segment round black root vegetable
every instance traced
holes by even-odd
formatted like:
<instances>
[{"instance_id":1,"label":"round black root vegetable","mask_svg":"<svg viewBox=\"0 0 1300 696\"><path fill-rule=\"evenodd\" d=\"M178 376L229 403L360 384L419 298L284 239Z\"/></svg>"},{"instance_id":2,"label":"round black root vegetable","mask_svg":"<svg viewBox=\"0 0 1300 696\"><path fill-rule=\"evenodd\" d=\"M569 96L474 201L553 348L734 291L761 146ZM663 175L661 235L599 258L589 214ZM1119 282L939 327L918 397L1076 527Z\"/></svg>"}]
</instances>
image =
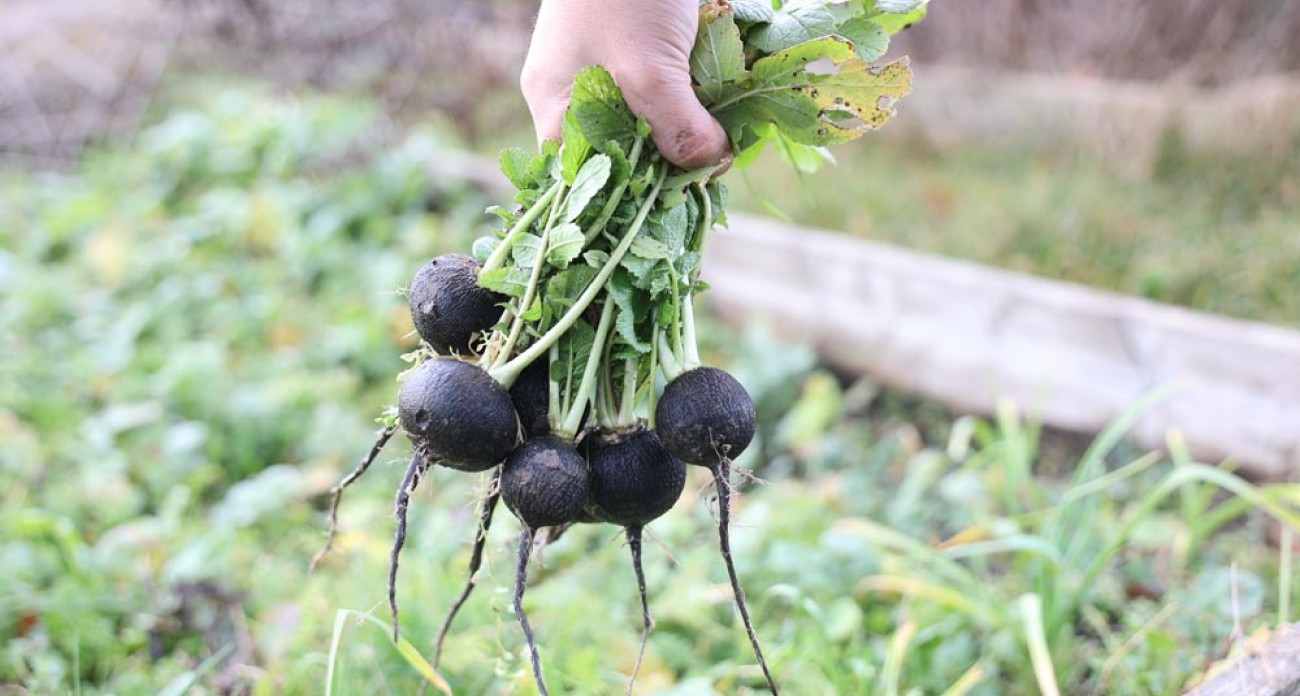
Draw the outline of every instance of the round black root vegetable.
<instances>
[{"instance_id":1,"label":"round black root vegetable","mask_svg":"<svg viewBox=\"0 0 1300 696\"><path fill-rule=\"evenodd\" d=\"M509 391L517 412L526 438L539 437L550 433L550 425L548 417L549 403L549 362L545 360L537 360L532 363L522 372Z\"/></svg>"},{"instance_id":2,"label":"round black root vegetable","mask_svg":"<svg viewBox=\"0 0 1300 696\"><path fill-rule=\"evenodd\" d=\"M574 521L582 515L588 500L589 475L586 461L569 442L553 435L529 440L512 453L503 466L501 480L501 498L514 515L523 523L524 529L520 538L518 566L514 599L514 607L529 646L534 676L541 695L547 696L537 644L523 608L522 600L527 577L527 566L535 532L539 528L561 525Z\"/></svg>"},{"instance_id":3,"label":"round black root vegetable","mask_svg":"<svg viewBox=\"0 0 1300 696\"><path fill-rule=\"evenodd\" d=\"M583 512L588 500L589 476L586 462L573 446L564 440L554 436L545 436L527 441L512 453L504 465L501 484L502 499L510 510L526 526L535 529L563 524L577 519Z\"/></svg>"},{"instance_id":4,"label":"round black root vegetable","mask_svg":"<svg viewBox=\"0 0 1300 696\"><path fill-rule=\"evenodd\" d=\"M309 573L313 572L319 563L332 548L332 544L338 530L338 510L344 490L361 477L376 459L396 430L395 426L388 426L381 431L369 452L360 462L356 468L331 489L332 497L329 518L329 527L325 544L312 558L309 565Z\"/></svg>"},{"instance_id":5,"label":"round black root vegetable","mask_svg":"<svg viewBox=\"0 0 1300 696\"><path fill-rule=\"evenodd\" d=\"M649 610L642 563L642 527L665 513L676 503L685 485L686 465L663 445L654 430L639 428L628 433L610 434L606 433L590 439L586 448L591 471L591 489L588 510L597 519L625 526L637 581L643 615L643 633L637 660L628 681L627 694L631 693L653 625Z\"/></svg>"},{"instance_id":6,"label":"round black root vegetable","mask_svg":"<svg viewBox=\"0 0 1300 696\"><path fill-rule=\"evenodd\" d=\"M686 465L665 447L654 430L639 429L632 432L615 436L599 436L588 441L587 455L591 470L590 495L588 509L597 519L626 527L643 526L671 509L682 493L686 477Z\"/></svg>"},{"instance_id":7,"label":"round black root vegetable","mask_svg":"<svg viewBox=\"0 0 1300 696\"><path fill-rule=\"evenodd\" d=\"M475 472L487 470L500 463L515 447L518 437L518 419L509 393L484 370L472 364L449 358L435 358L424 362L408 374L401 385L398 404L400 423L419 452L428 459L457 470Z\"/></svg>"},{"instance_id":8,"label":"round black root vegetable","mask_svg":"<svg viewBox=\"0 0 1300 696\"><path fill-rule=\"evenodd\" d=\"M432 259L419 269L411 284L408 300L413 322L420 336L439 353L445 355L452 351L464 354L472 353L475 336L493 326L503 313L500 305L508 298L481 287L477 283L480 266L473 258L462 254L447 254Z\"/></svg>"},{"instance_id":9,"label":"round black root vegetable","mask_svg":"<svg viewBox=\"0 0 1300 696\"><path fill-rule=\"evenodd\" d=\"M428 468L428 462L418 453L413 456L396 496L395 509L397 524L394 542L390 552L390 562L388 580L388 598L392 622L392 637L394 642L398 642L399 632L398 606L396 599L396 581L400 554L405 542L407 522L407 513L410 497L418 486L420 480Z\"/></svg>"},{"instance_id":10,"label":"round black root vegetable","mask_svg":"<svg viewBox=\"0 0 1300 696\"><path fill-rule=\"evenodd\" d=\"M500 495L500 485L502 468L498 467L494 472L486 495L481 505L479 522L470 560L466 584L461 593L450 609L436 639L431 664L436 669L439 663L445 639L456 616L476 585L478 571L481 565L489 530Z\"/></svg>"},{"instance_id":11,"label":"round black root vegetable","mask_svg":"<svg viewBox=\"0 0 1300 696\"><path fill-rule=\"evenodd\" d=\"M763 656L731 555L729 525L732 491L729 480L731 459L743 452L754 436L756 420L754 405L748 393L736 379L721 369L710 367L699 367L683 373L667 385L656 408L656 428L666 447L686 461L707 467L714 476L719 502L718 527L720 549L730 580L736 604L752 647L772 693L777 694L777 687Z\"/></svg>"},{"instance_id":12,"label":"round black root vegetable","mask_svg":"<svg viewBox=\"0 0 1300 696\"><path fill-rule=\"evenodd\" d=\"M753 401L742 385L728 373L720 369L706 366L689 370L668 383L656 407L655 426L665 446L686 462L713 468L743 452L754 437L756 417Z\"/></svg>"}]
</instances>

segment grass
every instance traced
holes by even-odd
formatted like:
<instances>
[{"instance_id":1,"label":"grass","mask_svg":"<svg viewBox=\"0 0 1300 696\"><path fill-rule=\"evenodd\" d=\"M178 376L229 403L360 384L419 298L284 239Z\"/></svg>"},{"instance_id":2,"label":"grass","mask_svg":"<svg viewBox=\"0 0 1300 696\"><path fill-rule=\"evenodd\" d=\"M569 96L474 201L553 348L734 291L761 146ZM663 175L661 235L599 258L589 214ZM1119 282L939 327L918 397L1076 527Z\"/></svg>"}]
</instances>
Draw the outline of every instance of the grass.
<instances>
[{"instance_id":1,"label":"grass","mask_svg":"<svg viewBox=\"0 0 1300 696\"><path fill-rule=\"evenodd\" d=\"M798 175L769 152L731 188L738 205L757 211L775 208L799 222L927 251L1209 311L1300 327L1300 289L1294 269L1300 264L1300 239L1294 234L1300 202L1300 133L1288 151L1237 156L1200 154L1188 150L1172 135L1165 139L1153 171L1142 177L1122 176L1088 157L1061 152L972 145L939 149L887 131L834 150L838 164L813 175Z\"/></svg>"},{"instance_id":2,"label":"grass","mask_svg":"<svg viewBox=\"0 0 1300 696\"><path fill-rule=\"evenodd\" d=\"M384 578L393 530L392 499L408 451L398 442L344 499L337 547L314 575L305 568L323 539L328 488L364 453L412 340L399 288L427 255L464 246L481 231L483 200L426 176L423 164L441 145L433 133L383 140L365 103L309 98L292 105L243 92L222 95L204 109L172 111L131 147L100 147L77 172L59 175L6 174L0 207L0 553L0 682L31 693L409 693L440 676L455 694L533 693L523 640L510 608L516 523L504 517L493 525L482 582L455 625L436 678L423 662L445 611L463 583L481 478L437 470L416 495L399 584L404 644L387 640ZM1215 465L1191 461L1174 435L1165 454L1134 451L1124 439L1130 416L1082 447L1058 443L1009 403L994 419L961 417L836 377L805 347L779 342L758 327L737 336L705 326L706 362L728 365L755 394L761 438L742 462L772 485L746 485L735 515L733 546L758 629L778 678L793 694L1035 694L1054 682L1061 693L1173 694L1229 652L1236 623L1251 635L1287 621L1297 598L1290 549L1270 542L1300 528L1295 484L1256 486ZM760 693L762 682L734 612L716 546L705 471L695 471L680 505L649 528L645 569L657 622L637 692L682 696ZM566 693L615 693L635 660L641 613L626 549L616 529L582 525L546 551L526 596L553 688Z\"/></svg>"}]
</instances>

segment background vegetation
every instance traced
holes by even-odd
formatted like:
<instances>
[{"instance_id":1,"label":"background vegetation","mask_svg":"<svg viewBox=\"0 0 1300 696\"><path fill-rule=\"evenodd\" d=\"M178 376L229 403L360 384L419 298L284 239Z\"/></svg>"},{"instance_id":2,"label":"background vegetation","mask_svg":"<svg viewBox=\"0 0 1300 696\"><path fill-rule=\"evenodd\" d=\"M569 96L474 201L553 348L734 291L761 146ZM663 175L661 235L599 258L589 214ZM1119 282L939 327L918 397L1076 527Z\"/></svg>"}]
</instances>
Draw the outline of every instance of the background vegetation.
<instances>
[{"instance_id":1,"label":"background vegetation","mask_svg":"<svg viewBox=\"0 0 1300 696\"><path fill-rule=\"evenodd\" d=\"M427 255L464 246L485 224L483 200L451 181L429 181L424 164L449 145L445 136L421 130L402 136L378 110L356 99L282 99L243 89L166 112L129 147L100 146L67 174L7 172L0 217L0 542L0 681L13 693L145 694L220 693L286 694L333 693L411 693L422 677L363 614L385 619L383 581L403 445L344 499L340 547L313 576L306 563L322 541L324 492L366 447L412 339L400 287ZM1190 462L1172 437L1170 455L1135 452L1123 443L1123 423L1091 442L1043 433L1008 405L992 420L958 417L828 372L804 347L778 342L759 326L741 333L709 326L709 360L730 365L755 394L762 414L761 443L743 463L775 486L748 485L738 511L734 546L777 677L795 694L1038 693L1174 693L1236 647L1233 629L1264 634L1291 616L1290 529L1300 529L1300 489L1293 485L1253 486L1220 469ZM696 477L679 507L654 526L647 571L658 621L638 692L686 695L752 692L760 683L716 557L708 488ZM548 549L528 598L554 683L571 694L619 690L635 654L640 616L627 556L614 529L588 526ZM399 588L406 640L423 651L464 576L478 480L443 472L418 494ZM528 693L532 687L508 598L513 520L495 527L485 579L450 640L442 674L457 694Z\"/></svg>"},{"instance_id":2,"label":"background vegetation","mask_svg":"<svg viewBox=\"0 0 1300 696\"><path fill-rule=\"evenodd\" d=\"M451 147L487 154L532 140L515 81L533 11L532 2L187 0L166 3L15 0L0 12L0 467L0 694L409 694L421 683L420 660L464 576L479 479L437 472L417 495L399 587L406 655L386 640L383 584L405 444L397 443L343 503L338 548L313 575L306 563L324 540L326 491L366 450L413 338L400 289L427 256L467 246L487 222L484 198L456 181L431 179L426 165ZM761 439L741 463L773 485L745 484L732 535L742 578L778 679L795 694L1175 694L1295 619L1294 531L1300 529L1300 486L1255 486L1231 474L1232 463L1193 463L1174 432L1162 453L1136 451L1123 437L1129 417L1159 402L1158 393L1095 438L1045 432L1010 403L989 419L954 414L839 373L757 323L745 330L706 325L707 361L733 369L759 401ZM1286 119L1264 147L1218 152L1173 127L1131 167L1036 132L1009 143L945 137L949 120L935 134L899 128L837 151L837 167L809 176L769 161L732 177L733 201L802 222L1179 304L1295 326L1300 315L1299 130ZM992 68L1145 79L1152 91L1222 84L1296 68L1300 0L1233 5L1177 0L1116 2L995 0L943 7L895 46L922 59ZM653 525L646 563L657 626L637 693L685 696L756 693L760 685L715 549L710 489L697 474L678 508ZM613 528L577 527L545 552L527 599L557 691L616 693L633 661L641 621L627 551ZM450 639L441 672L455 694L531 693L523 642L509 604L515 523L502 513L490 542L486 574ZM1220 131L1254 135L1258 120L1228 118Z\"/></svg>"}]
</instances>

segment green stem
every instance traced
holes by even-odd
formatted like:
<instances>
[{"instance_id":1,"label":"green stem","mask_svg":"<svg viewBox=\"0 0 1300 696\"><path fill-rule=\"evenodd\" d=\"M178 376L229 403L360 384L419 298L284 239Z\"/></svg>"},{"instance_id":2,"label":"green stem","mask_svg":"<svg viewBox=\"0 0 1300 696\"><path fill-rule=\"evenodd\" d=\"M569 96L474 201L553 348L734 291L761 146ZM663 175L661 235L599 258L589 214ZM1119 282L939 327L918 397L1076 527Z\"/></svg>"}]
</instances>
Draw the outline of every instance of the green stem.
<instances>
[{"instance_id":1,"label":"green stem","mask_svg":"<svg viewBox=\"0 0 1300 696\"><path fill-rule=\"evenodd\" d=\"M490 372L495 379L504 386L509 386L525 368L569 330L604 287L635 239L655 203L667 169L661 169L658 179L621 240L595 278L564 315L542 336L527 349L504 365L493 368Z\"/></svg>"},{"instance_id":2,"label":"green stem","mask_svg":"<svg viewBox=\"0 0 1300 696\"><path fill-rule=\"evenodd\" d=\"M599 217L593 222L585 233L584 248L589 245L599 235L615 212L620 203L631 179L630 175L615 186L610 195ZM637 137L633 143L628 159L630 172L634 173L636 168L644 141L642 137Z\"/></svg>"},{"instance_id":3,"label":"green stem","mask_svg":"<svg viewBox=\"0 0 1300 696\"><path fill-rule=\"evenodd\" d=\"M523 330L525 315L529 310L536 296L542 269L546 262L550 232L554 225L560 204L563 200L563 195L556 196L539 242L537 253L527 286L513 321L506 341L496 359L494 366L498 366L507 362ZM560 190L565 187L561 183Z\"/></svg>"},{"instance_id":4,"label":"green stem","mask_svg":"<svg viewBox=\"0 0 1300 696\"><path fill-rule=\"evenodd\" d=\"M680 362L674 354L672 348L668 342L668 338L661 332L658 337L658 359L666 380L670 382L685 371L681 366Z\"/></svg>"},{"instance_id":5,"label":"green stem","mask_svg":"<svg viewBox=\"0 0 1300 696\"><path fill-rule=\"evenodd\" d=\"M672 343L671 350L673 358L678 361L682 360L683 350L681 336L682 308L680 292L680 280L674 265L668 261L671 278L671 294L674 311L673 315L674 319L671 327L671 339Z\"/></svg>"},{"instance_id":6,"label":"green stem","mask_svg":"<svg viewBox=\"0 0 1300 696\"><path fill-rule=\"evenodd\" d=\"M570 407L565 419L556 429L556 434L571 442L581 426L587 403L595 404L594 392L598 370L600 366L603 349L612 325L614 302L607 297L603 308L589 356L576 395L570 393Z\"/></svg>"},{"instance_id":7,"label":"green stem","mask_svg":"<svg viewBox=\"0 0 1300 696\"><path fill-rule=\"evenodd\" d=\"M636 422L635 404L637 389L639 366L639 359L632 357L624 359L624 370L622 390L622 397L617 420L618 426L629 426Z\"/></svg>"},{"instance_id":8,"label":"green stem","mask_svg":"<svg viewBox=\"0 0 1300 696\"><path fill-rule=\"evenodd\" d=\"M699 367L702 363L697 346L692 294L688 293L682 298L680 307L683 327L683 340L685 353L682 366L687 370Z\"/></svg>"},{"instance_id":9,"label":"green stem","mask_svg":"<svg viewBox=\"0 0 1300 696\"><path fill-rule=\"evenodd\" d=\"M526 211L498 244L480 270L480 275L497 269L503 264L513 245L518 239L537 219L558 194L564 185L562 181L557 181Z\"/></svg>"},{"instance_id":10,"label":"green stem","mask_svg":"<svg viewBox=\"0 0 1300 696\"><path fill-rule=\"evenodd\" d=\"M561 390L559 382L551 379L548 370L548 423L553 424L560 421L563 413L563 407L560 402ZM559 352L558 343L550 347L548 354L548 362L551 366L558 360ZM566 374L566 382L570 379Z\"/></svg>"},{"instance_id":11,"label":"green stem","mask_svg":"<svg viewBox=\"0 0 1300 696\"><path fill-rule=\"evenodd\" d=\"M659 368L659 358L660 352L658 340L652 340L649 368L649 377L647 381L647 398L648 406L647 417L648 427L653 430L655 426L655 415L657 403L656 372ZM659 336L661 332L657 323L653 327L652 336Z\"/></svg>"},{"instance_id":12,"label":"green stem","mask_svg":"<svg viewBox=\"0 0 1300 696\"><path fill-rule=\"evenodd\" d=\"M704 241L714 224L714 218L711 198L708 192L706 184L701 183L696 186L700 196L701 213L699 225L690 245L690 251L700 252L703 247ZM698 276L699 268L698 264L693 275ZM692 283L696 277L692 277Z\"/></svg>"}]
</instances>

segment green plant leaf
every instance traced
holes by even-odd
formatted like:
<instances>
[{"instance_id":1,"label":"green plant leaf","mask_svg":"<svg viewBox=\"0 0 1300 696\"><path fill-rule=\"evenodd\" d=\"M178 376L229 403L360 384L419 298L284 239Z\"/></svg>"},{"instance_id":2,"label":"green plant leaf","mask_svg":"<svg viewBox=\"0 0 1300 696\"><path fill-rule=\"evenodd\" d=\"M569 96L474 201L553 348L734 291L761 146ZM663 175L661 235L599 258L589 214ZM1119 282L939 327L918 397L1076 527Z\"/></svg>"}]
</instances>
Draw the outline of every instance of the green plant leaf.
<instances>
[{"instance_id":1,"label":"green plant leaf","mask_svg":"<svg viewBox=\"0 0 1300 696\"><path fill-rule=\"evenodd\" d=\"M774 53L810 40L834 34L836 29L834 17L824 3L790 3L776 11L768 22L758 27L747 37L750 45L766 53Z\"/></svg>"},{"instance_id":2,"label":"green plant leaf","mask_svg":"<svg viewBox=\"0 0 1300 696\"><path fill-rule=\"evenodd\" d=\"M881 26L888 34L892 35L910 27L926 17L928 0L867 0L868 10L865 16Z\"/></svg>"},{"instance_id":3,"label":"green plant leaf","mask_svg":"<svg viewBox=\"0 0 1300 696\"><path fill-rule=\"evenodd\" d=\"M841 24L838 28L838 33L851 41L855 52L863 61L873 62L883 57L888 50L890 35L879 23L860 17L854 17Z\"/></svg>"},{"instance_id":4,"label":"green plant leaf","mask_svg":"<svg viewBox=\"0 0 1300 696\"><path fill-rule=\"evenodd\" d=\"M571 188L566 197L560 217L562 222L571 222L577 219L605 185L610 176L612 163L611 158L604 154L597 154L587 159L575 176Z\"/></svg>"},{"instance_id":5,"label":"green plant leaf","mask_svg":"<svg viewBox=\"0 0 1300 696\"><path fill-rule=\"evenodd\" d=\"M566 115L562 123L562 144L560 152L561 172L563 180L568 186L574 186L576 178L592 150L592 146L575 120L569 117L567 110Z\"/></svg>"},{"instance_id":6,"label":"green plant leaf","mask_svg":"<svg viewBox=\"0 0 1300 696\"><path fill-rule=\"evenodd\" d=\"M517 147L503 149L499 156L499 165L502 172L516 189L522 189L530 187L533 182L530 170L530 164L533 157L522 149Z\"/></svg>"},{"instance_id":7,"label":"green plant leaf","mask_svg":"<svg viewBox=\"0 0 1300 696\"><path fill-rule=\"evenodd\" d=\"M619 149L628 150L637 135L638 127L637 120L627 106L618 87L610 74L601 66L592 66L579 72L575 77L566 119L571 118L589 142L598 143L617 142Z\"/></svg>"},{"instance_id":8,"label":"green plant leaf","mask_svg":"<svg viewBox=\"0 0 1300 696\"><path fill-rule=\"evenodd\" d=\"M576 258L581 254L585 238L581 229L575 223L567 222L550 229L547 253L547 262L557 268L565 268Z\"/></svg>"},{"instance_id":9,"label":"green plant leaf","mask_svg":"<svg viewBox=\"0 0 1300 696\"><path fill-rule=\"evenodd\" d=\"M736 21L752 24L769 22L775 14L770 0L731 0L730 5Z\"/></svg>"},{"instance_id":10,"label":"green plant leaf","mask_svg":"<svg viewBox=\"0 0 1300 696\"><path fill-rule=\"evenodd\" d=\"M743 81L746 77L744 51L739 32L731 12L723 10L715 12L702 12L700 27L697 34L695 46L690 55L690 71L702 103L707 106L723 98L728 84Z\"/></svg>"}]
</instances>

